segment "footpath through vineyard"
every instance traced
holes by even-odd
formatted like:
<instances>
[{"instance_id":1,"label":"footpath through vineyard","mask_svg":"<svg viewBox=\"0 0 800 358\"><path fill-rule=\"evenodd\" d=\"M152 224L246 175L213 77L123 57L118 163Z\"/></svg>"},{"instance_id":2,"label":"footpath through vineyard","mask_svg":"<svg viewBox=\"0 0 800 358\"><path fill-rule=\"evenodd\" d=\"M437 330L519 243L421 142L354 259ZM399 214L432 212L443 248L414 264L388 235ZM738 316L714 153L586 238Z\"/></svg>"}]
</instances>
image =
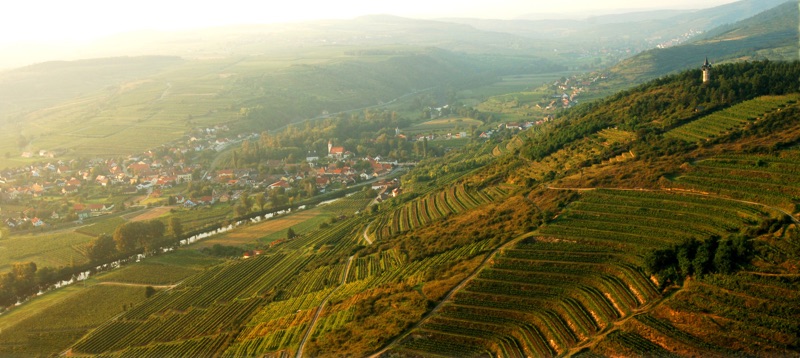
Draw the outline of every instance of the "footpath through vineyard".
<instances>
[{"instance_id":1,"label":"footpath through vineyard","mask_svg":"<svg viewBox=\"0 0 800 358\"><path fill-rule=\"evenodd\" d=\"M338 286L334 289L324 298L322 302L318 307L314 316L311 322L310 322L307 330L301 341L297 350L296 357L298 358L302 357L304 348L307 340L311 335L318 320L322 312L332 296L335 293L345 284L351 267L354 256L350 256L348 259L347 265L341 280Z\"/></svg>"}]
</instances>

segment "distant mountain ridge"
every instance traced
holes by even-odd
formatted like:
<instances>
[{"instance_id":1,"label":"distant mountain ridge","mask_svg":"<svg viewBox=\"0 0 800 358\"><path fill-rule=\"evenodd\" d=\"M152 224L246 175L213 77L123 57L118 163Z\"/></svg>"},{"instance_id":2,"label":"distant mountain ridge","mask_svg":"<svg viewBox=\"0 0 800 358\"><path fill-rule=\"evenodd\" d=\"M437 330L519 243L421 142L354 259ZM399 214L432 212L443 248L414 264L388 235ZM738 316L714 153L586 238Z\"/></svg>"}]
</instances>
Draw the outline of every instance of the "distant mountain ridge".
<instances>
[{"instance_id":1,"label":"distant mountain ridge","mask_svg":"<svg viewBox=\"0 0 800 358\"><path fill-rule=\"evenodd\" d=\"M732 23L751 17L761 12L793 0L743 0L737 2L711 8L693 11L676 11L672 10L639 12L611 15L602 15L581 20L496 20L451 18L442 20L456 23L467 24L479 29L490 31L503 32L520 36L539 39L562 39L574 36L579 43L582 37L584 44L599 40L610 42L617 38L623 38L630 41L643 41L654 38L671 38L682 34L690 30L707 31L721 25Z\"/></svg>"},{"instance_id":2,"label":"distant mountain ridge","mask_svg":"<svg viewBox=\"0 0 800 358\"><path fill-rule=\"evenodd\" d=\"M792 1L738 22L716 28L686 44L663 49L653 49L623 61L610 70L627 81L640 82L670 73L699 66L706 55L714 63L739 60L798 60L798 54L798 28L800 24L800 11L796 2Z\"/></svg>"}]
</instances>

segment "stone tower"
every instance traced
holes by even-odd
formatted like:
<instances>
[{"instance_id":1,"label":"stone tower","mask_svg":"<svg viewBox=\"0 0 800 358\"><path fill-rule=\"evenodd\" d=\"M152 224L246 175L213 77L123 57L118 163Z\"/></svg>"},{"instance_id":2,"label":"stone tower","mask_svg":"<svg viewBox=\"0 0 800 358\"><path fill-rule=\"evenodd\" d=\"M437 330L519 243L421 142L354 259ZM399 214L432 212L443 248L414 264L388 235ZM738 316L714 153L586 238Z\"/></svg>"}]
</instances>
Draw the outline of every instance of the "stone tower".
<instances>
[{"instance_id":1,"label":"stone tower","mask_svg":"<svg viewBox=\"0 0 800 358\"><path fill-rule=\"evenodd\" d=\"M710 82L711 78L711 71L712 67L708 60L707 56L705 60L705 61L702 67L701 66L702 72L702 82L705 83Z\"/></svg>"}]
</instances>

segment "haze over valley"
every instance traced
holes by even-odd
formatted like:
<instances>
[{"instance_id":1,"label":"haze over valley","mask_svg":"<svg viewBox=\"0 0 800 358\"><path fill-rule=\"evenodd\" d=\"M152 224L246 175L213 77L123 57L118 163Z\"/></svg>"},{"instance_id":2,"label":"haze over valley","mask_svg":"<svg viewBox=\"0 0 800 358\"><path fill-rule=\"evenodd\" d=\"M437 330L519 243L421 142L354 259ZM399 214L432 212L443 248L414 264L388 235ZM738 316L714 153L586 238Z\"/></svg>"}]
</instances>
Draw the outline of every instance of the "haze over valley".
<instances>
[{"instance_id":1,"label":"haze over valley","mask_svg":"<svg viewBox=\"0 0 800 358\"><path fill-rule=\"evenodd\" d=\"M450 356L795 356L799 354L800 200L800 4L795 0L668 2L527 1L404 3L361 1L260 4L238 0L212 6L180 2L110 3L88 0L71 3L7 4L0 26L0 261L0 355L6 356L417 357Z\"/></svg>"}]
</instances>

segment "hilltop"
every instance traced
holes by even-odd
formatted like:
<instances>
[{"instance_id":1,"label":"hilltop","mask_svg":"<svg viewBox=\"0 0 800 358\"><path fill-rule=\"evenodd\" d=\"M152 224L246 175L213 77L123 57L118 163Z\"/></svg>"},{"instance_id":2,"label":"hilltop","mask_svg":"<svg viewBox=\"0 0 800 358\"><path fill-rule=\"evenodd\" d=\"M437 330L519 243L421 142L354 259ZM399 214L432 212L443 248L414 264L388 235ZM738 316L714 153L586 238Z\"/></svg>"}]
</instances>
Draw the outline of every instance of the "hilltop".
<instances>
[{"instance_id":1,"label":"hilltop","mask_svg":"<svg viewBox=\"0 0 800 358\"><path fill-rule=\"evenodd\" d=\"M571 111L540 128L523 131L494 150L491 143L421 162L402 182L406 192L375 207L280 244L252 258L231 261L207 270L145 300L73 343L70 354L128 354L337 355L464 356L486 354L505 356L675 354L797 354L796 300L799 235L796 179L800 138L798 93L799 63L756 62L716 66L714 81L702 86L698 69L668 76ZM11 330L3 330L6 342L27 342ZM253 235L262 224L254 224L239 235Z\"/></svg>"}]
</instances>

